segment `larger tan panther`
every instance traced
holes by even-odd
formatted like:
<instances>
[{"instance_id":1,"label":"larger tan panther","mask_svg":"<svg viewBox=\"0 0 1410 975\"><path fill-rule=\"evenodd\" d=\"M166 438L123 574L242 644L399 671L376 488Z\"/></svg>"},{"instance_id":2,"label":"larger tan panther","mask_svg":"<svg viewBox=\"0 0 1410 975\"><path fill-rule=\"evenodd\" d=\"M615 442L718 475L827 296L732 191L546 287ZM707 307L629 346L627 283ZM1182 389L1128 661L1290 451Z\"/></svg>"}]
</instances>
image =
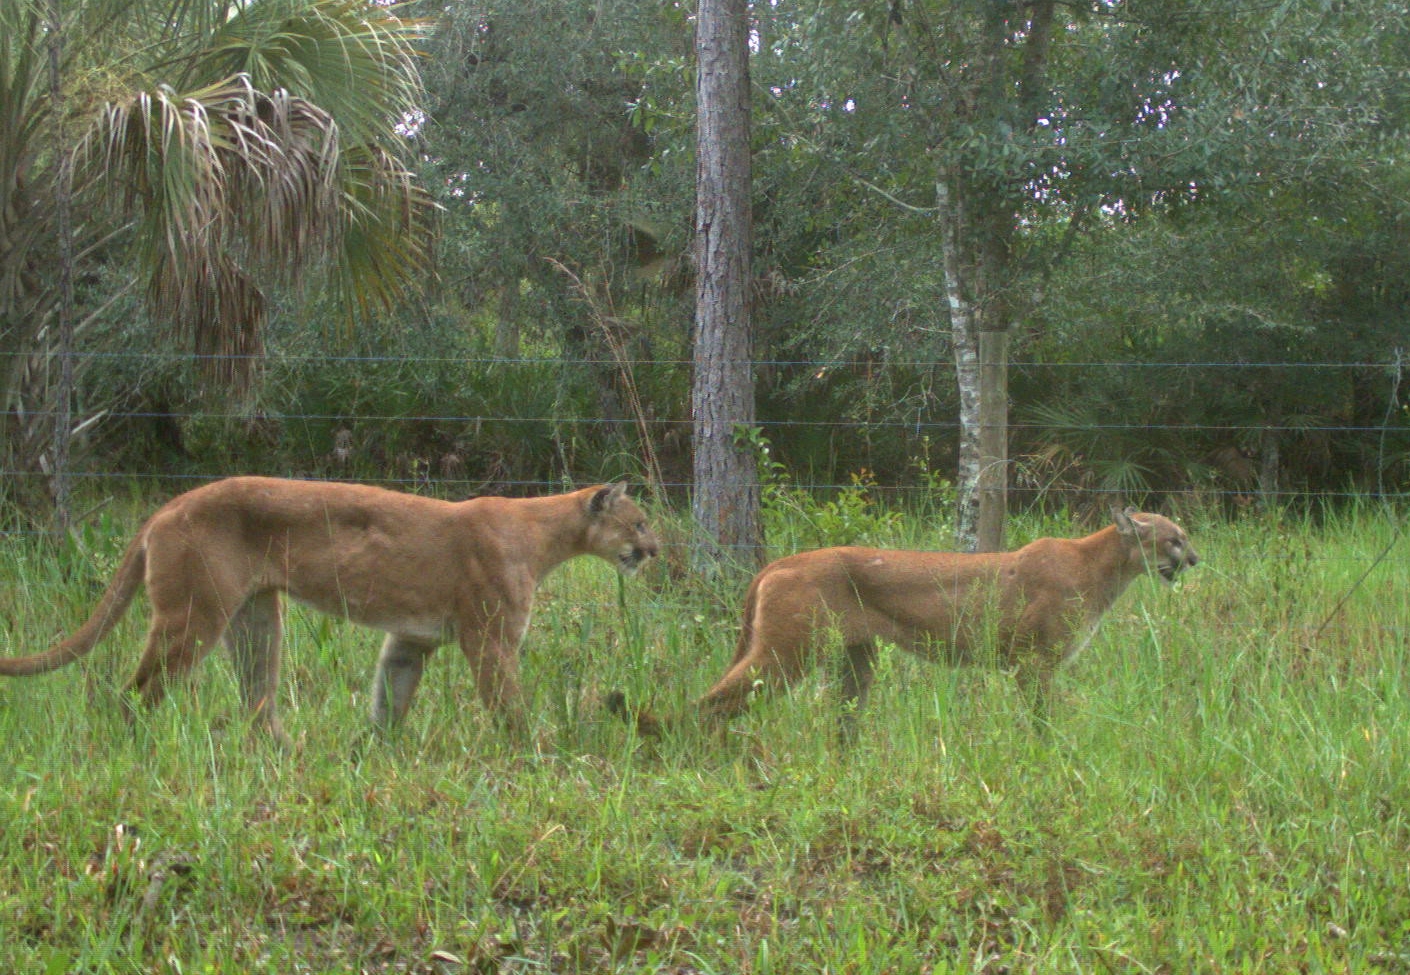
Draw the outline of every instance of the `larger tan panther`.
<instances>
[{"instance_id":1,"label":"larger tan panther","mask_svg":"<svg viewBox=\"0 0 1410 975\"><path fill-rule=\"evenodd\" d=\"M243 700L258 725L284 741L276 707L281 635L280 593L332 615L386 631L372 694L372 717L378 726L392 725L407 713L428 655L438 645L459 640L486 707L518 731L526 724L517 660L538 582L555 566L577 555L596 555L629 575L658 552L658 541L622 483L533 499L487 497L451 502L359 485L237 476L178 495L152 515L129 546L113 579L86 623L73 635L35 656L0 660L0 675L21 676L51 671L88 653L115 625L144 581L152 607L146 649L127 687L149 706L161 700L171 682L186 673L222 639L234 656Z\"/></svg>"},{"instance_id":2,"label":"larger tan panther","mask_svg":"<svg viewBox=\"0 0 1410 975\"><path fill-rule=\"evenodd\" d=\"M1041 538L1011 553L965 554L840 547L804 552L777 560L758 572L747 591L736 654L726 673L702 698L699 707L707 719L726 719L745 710L752 693L797 682L825 646L840 643L842 696L851 706L844 709L843 738L852 737L854 719L872 683L878 641L883 640L926 658L958 664L986 663L1014 669L1041 719L1046 718L1048 689L1056 668L1086 646L1106 611L1134 578L1152 571L1168 582L1199 560L1184 531L1164 516L1114 510L1114 524L1081 539ZM614 693L606 702L614 712L634 719L642 734L660 733L661 722L643 711L629 716L623 696Z\"/></svg>"}]
</instances>

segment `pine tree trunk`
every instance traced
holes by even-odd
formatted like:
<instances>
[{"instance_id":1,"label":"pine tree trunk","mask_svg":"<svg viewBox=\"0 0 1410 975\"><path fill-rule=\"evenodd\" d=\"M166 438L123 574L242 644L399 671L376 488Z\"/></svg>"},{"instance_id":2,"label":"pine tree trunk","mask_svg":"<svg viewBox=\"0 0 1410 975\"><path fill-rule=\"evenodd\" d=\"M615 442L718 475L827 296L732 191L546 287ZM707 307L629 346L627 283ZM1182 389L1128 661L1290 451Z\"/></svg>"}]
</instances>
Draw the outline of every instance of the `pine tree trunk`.
<instances>
[{"instance_id":1,"label":"pine tree trunk","mask_svg":"<svg viewBox=\"0 0 1410 975\"><path fill-rule=\"evenodd\" d=\"M696 228L697 297L692 398L694 450L693 515L707 538L697 550L711 563L721 557L751 567L763 559L759 483L752 449L735 438L736 429L755 424L751 334L748 303L751 257L748 29L748 0L701 0L698 10L696 46L698 60L697 205Z\"/></svg>"}]
</instances>

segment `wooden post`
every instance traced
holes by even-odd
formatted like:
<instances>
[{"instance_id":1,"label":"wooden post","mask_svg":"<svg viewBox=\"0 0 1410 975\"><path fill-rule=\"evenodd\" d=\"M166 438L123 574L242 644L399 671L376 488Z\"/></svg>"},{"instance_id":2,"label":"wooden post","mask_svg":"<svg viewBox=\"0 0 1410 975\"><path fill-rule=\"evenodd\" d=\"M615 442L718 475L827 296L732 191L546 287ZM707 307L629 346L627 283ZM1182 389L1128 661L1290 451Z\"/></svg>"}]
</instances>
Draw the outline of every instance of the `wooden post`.
<instances>
[{"instance_id":1,"label":"wooden post","mask_svg":"<svg viewBox=\"0 0 1410 975\"><path fill-rule=\"evenodd\" d=\"M1004 550L1008 471L1007 439L1008 431L1008 330L984 330L979 333L980 378L979 405L979 442L980 468L978 482L978 499L979 503L976 552L995 552Z\"/></svg>"}]
</instances>

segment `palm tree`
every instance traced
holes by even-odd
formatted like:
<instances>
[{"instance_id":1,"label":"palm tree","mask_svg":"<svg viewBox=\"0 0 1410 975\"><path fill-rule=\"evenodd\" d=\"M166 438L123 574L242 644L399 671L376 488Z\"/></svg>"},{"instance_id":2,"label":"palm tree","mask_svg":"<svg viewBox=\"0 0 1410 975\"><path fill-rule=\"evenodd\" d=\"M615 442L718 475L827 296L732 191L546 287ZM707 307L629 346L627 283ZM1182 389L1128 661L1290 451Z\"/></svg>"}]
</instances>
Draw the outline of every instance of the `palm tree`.
<instances>
[{"instance_id":1,"label":"palm tree","mask_svg":"<svg viewBox=\"0 0 1410 975\"><path fill-rule=\"evenodd\" d=\"M415 47L426 28L397 5L366 0L5 0L0 5L0 410L13 409L18 371L46 342L61 297L54 269L64 236L78 268L129 247L149 309L196 352L211 355L223 380L241 380L260 348L268 287L300 283L313 268L330 269L350 309L385 307L410 288L427 265L431 204L408 170L406 128L415 117L420 86ZM60 234L60 216L72 213L67 234Z\"/></svg>"}]
</instances>

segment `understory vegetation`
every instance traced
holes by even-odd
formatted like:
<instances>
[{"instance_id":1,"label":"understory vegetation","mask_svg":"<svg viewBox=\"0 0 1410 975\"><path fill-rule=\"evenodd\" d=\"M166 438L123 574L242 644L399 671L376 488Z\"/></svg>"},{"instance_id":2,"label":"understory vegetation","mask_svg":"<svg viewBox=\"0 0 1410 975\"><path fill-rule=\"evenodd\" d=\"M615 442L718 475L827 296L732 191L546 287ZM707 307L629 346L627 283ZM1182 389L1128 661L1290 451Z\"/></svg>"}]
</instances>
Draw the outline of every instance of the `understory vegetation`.
<instances>
[{"instance_id":1,"label":"understory vegetation","mask_svg":"<svg viewBox=\"0 0 1410 975\"><path fill-rule=\"evenodd\" d=\"M228 661L213 654L189 687L127 729L115 693L134 663L146 612L136 608L91 658L52 675L0 685L0 930L0 967L15 972L1279 972L1402 972L1410 967L1410 685L1404 645L1410 620L1410 546L1395 515L1366 505L1310 517L1264 513L1229 522L1183 513L1204 563L1173 589L1138 580L1090 647L1059 679L1052 735L1036 735L1006 674L931 666L889 651L853 751L837 748L829 667L712 737L684 722L660 743L642 743L602 712L601 697L614 688L669 714L685 713L731 657L743 580L684 577L669 556L639 579L619 583L609 566L580 559L547 579L522 662L536 721L532 744L508 742L477 707L468 670L453 647L437 653L407 723L390 742L364 738L376 634L292 608L286 634L284 721L297 746L287 755L247 738ZM0 552L0 613L5 653L32 652L79 624L146 508L114 504L64 544L13 536ZM894 545L948 547L944 510L888 512L870 509L857 540ZM810 511L773 503L772 555L819 544ZM1011 541L1090 530L1062 515L1016 519Z\"/></svg>"}]
</instances>

